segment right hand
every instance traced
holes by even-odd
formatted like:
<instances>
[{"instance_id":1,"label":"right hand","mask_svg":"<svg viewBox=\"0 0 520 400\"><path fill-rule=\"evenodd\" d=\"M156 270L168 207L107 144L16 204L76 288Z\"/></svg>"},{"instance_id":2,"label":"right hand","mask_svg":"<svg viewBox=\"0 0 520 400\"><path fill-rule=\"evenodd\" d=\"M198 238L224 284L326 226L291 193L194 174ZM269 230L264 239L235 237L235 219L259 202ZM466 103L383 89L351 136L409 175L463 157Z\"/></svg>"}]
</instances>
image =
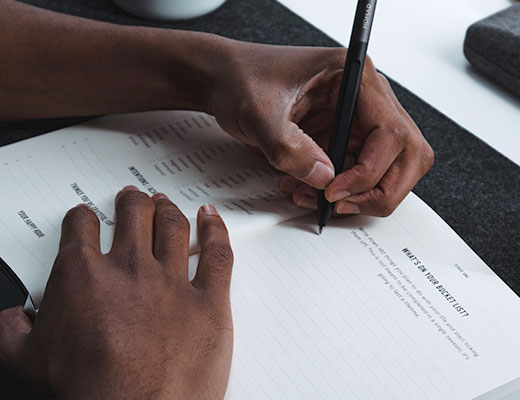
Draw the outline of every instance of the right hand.
<instances>
[{"instance_id":1,"label":"right hand","mask_svg":"<svg viewBox=\"0 0 520 400\"><path fill-rule=\"evenodd\" d=\"M377 71L368 57L365 67L346 159L342 173L335 177L332 163L325 151L329 141L347 49L341 48L318 48L263 45L230 41L228 54L215 68L220 71L212 99L211 111L224 129L235 138L260 149L273 166L290 175L281 179L280 189L298 205L307 208L316 208L317 189L326 189L325 197L336 204L335 212L339 214L361 214L385 216L391 213L433 164L433 152L416 125L397 100L386 78Z\"/></svg>"},{"instance_id":2,"label":"right hand","mask_svg":"<svg viewBox=\"0 0 520 400\"><path fill-rule=\"evenodd\" d=\"M116 198L116 225L113 245L109 254L101 254L99 244L99 220L87 206L74 207L64 218L59 253L52 270L39 312L33 325L20 306L0 312L0 360L38 383L50 386L59 398L82 399L222 399L225 393L232 359L233 335L229 294L233 258L225 225L213 206L204 206L199 211L197 223L201 248L200 259L196 277L192 282L188 282L188 245L189 223L177 207L163 195L156 195L152 198L132 187L126 187Z\"/></svg>"}]
</instances>

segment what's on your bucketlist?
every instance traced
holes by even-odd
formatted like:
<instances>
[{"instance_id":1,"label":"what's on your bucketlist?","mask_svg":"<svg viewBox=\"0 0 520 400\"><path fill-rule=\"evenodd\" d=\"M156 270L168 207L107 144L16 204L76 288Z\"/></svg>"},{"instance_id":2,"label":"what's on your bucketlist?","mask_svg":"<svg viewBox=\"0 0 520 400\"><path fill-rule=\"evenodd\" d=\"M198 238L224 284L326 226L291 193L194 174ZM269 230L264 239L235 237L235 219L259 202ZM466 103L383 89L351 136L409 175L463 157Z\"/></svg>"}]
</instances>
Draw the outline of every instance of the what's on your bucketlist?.
<instances>
[{"instance_id":1,"label":"what's on your bucketlist?","mask_svg":"<svg viewBox=\"0 0 520 400\"><path fill-rule=\"evenodd\" d=\"M469 316L469 312L463 307L451 293L435 276L413 253L412 251L405 247L402 251L410 260L413 264L424 276L437 290L456 311L459 312L462 317L466 317Z\"/></svg>"},{"instance_id":2,"label":"what's on your bucketlist?","mask_svg":"<svg viewBox=\"0 0 520 400\"><path fill-rule=\"evenodd\" d=\"M321 236L315 234L315 214L296 207L276 190L279 176L262 157L229 137L209 115L180 111L163 111L105 117L1 148L0 176L5 194L0 199L0 236L0 254L39 305L58 247L61 221L67 210L81 202L89 204L99 218L102 252L110 250L114 226L114 194L122 187L132 183L148 194L164 192L186 215L191 224L190 273L193 277L197 256L195 217L201 204L214 203L225 220L231 236L235 259L231 295L235 332L233 360L228 398L389 399L461 400L505 399L503 392L520 396L520 375L517 366L520 355L520 300L431 209L411 193L390 217L382 219L359 216L331 220Z\"/></svg>"}]
</instances>

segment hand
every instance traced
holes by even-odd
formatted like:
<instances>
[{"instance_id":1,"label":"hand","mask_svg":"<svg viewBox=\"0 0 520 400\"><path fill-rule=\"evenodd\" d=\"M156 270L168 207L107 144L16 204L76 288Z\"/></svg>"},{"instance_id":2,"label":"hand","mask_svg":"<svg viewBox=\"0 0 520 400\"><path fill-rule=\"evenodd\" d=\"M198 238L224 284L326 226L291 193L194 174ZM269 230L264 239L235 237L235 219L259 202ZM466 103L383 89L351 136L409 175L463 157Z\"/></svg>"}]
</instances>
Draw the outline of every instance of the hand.
<instances>
[{"instance_id":1,"label":"hand","mask_svg":"<svg viewBox=\"0 0 520 400\"><path fill-rule=\"evenodd\" d=\"M280 190L298 205L309 208L316 208L317 189L326 189L325 195L329 201L336 202L335 212L339 214L365 214L381 216L389 215L433 164L433 151L415 124L397 100L386 78L377 72L369 58L366 62L344 172L335 177L332 165L324 150L327 148L347 49L282 47L233 42L231 53L221 64L224 69L212 99L212 111L223 128L234 137L253 146L259 147L274 167L289 174L280 180Z\"/></svg>"},{"instance_id":2,"label":"hand","mask_svg":"<svg viewBox=\"0 0 520 400\"><path fill-rule=\"evenodd\" d=\"M116 198L117 222L113 245L109 254L101 255L99 244L99 220L87 206L75 206L64 218L59 253L53 268L38 315L33 325L20 307L0 312L0 360L21 371L37 382L48 385L60 398L89 399L222 399L225 393L232 358L232 324L229 297L232 262L232 254L225 225L212 206L203 206L199 211L197 223L201 247L200 260L196 277L192 282L188 282L188 245L189 223L179 209L162 194L150 198L135 187L126 187Z\"/></svg>"}]
</instances>

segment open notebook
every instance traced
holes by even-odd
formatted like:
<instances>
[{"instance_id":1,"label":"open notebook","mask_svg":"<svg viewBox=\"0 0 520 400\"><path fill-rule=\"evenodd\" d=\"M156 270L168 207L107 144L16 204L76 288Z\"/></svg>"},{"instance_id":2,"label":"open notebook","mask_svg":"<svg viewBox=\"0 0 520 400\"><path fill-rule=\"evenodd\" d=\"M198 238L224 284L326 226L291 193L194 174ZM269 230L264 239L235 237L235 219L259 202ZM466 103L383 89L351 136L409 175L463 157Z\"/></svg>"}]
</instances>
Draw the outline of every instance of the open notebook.
<instances>
[{"instance_id":1,"label":"open notebook","mask_svg":"<svg viewBox=\"0 0 520 400\"><path fill-rule=\"evenodd\" d=\"M431 209L412 193L391 217L379 219L360 216L332 221L321 236L316 235L315 216L291 205L276 189L278 176L261 157L223 133L212 117L198 113L175 111L106 117L0 148L0 175L4 192L0 199L0 255L39 303L57 251L61 220L67 209L81 202L88 203L101 219L101 241L104 252L110 248L114 219L113 198L123 185L132 184L151 194L158 190L167 194L193 222L199 205L212 202L222 214L230 232L236 259L232 284L232 305L235 327L235 349L227 399L407 399L411 400L512 399L520 398L520 300ZM192 233L190 267L196 266L196 240Z\"/></svg>"}]
</instances>

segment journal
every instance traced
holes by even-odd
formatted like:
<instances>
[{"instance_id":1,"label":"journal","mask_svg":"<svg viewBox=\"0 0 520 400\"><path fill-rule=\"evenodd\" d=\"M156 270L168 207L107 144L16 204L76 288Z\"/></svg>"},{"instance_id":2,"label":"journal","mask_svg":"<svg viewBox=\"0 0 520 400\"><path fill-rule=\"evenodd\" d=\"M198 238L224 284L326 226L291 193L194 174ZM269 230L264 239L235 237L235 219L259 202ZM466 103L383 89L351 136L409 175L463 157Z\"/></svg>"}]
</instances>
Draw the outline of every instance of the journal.
<instances>
[{"instance_id":1,"label":"journal","mask_svg":"<svg viewBox=\"0 0 520 400\"><path fill-rule=\"evenodd\" d=\"M198 206L214 203L228 225L235 257L231 295L236 340L227 399L352 399L467 400L516 399L520 397L520 300L441 218L416 196L411 193L392 216L383 219L359 216L333 220L320 237L316 232L316 216L294 206L277 191L278 174L262 157L224 133L213 118L205 114L181 111L166 111L106 117L0 148L0 175L3 194L0 198L0 256L39 304L57 251L61 220L68 209L79 203L89 204L100 220L102 251L109 251L114 227L114 195L125 185L134 184L147 193L165 192L187 216L193 227ZM192 277L198 256L195 229L190 244L190 273Z\"/></svg>"}]
</instances>

